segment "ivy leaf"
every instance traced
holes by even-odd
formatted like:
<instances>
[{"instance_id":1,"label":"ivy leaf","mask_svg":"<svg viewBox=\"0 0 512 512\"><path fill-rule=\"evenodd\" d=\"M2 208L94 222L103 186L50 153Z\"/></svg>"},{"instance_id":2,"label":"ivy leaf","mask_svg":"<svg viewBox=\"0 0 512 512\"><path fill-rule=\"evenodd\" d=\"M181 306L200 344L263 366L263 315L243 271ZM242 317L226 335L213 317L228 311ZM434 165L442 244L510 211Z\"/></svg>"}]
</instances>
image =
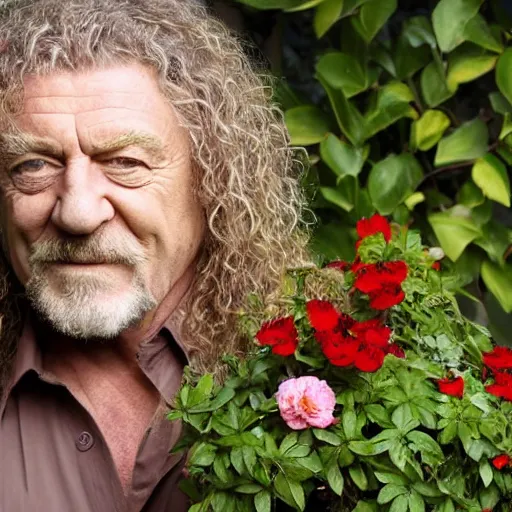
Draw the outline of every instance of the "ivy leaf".
<instances>
[{"instance_id":1,"label":"ivy leaf","mask_svg":"<svg viewBox=\"0 0 512 512\"><path fill-rule=\"evenodd\" d=\"M487 154L483 158L479 158L475 163L472 170L472 176L473 180L487 197L508 207L511 207L510 197L511 193L510 188L510 183L506 167L497 157L491 154Z\"/></svg>"},{"instance_id":2,"label":"ivy leaf","mask_svg":"<svg viewBox=\"0 0 512 512\"><path fill-rule=\"evenodd\" d=\"M364 4L361 8L358 16L354 16L351 20L353 25L362 37L369 43L377 34L397 8L397 0L374 0Z\"/></svg>"},{"instance_id":3,"label":"ivy leaf","mask_svg":"<svg viewBox=\"0 0 512 512\"><path fill-rule=\"evenodd\" d=\"M429 215L428 220L447 257L456 262L464 250L471 242L482 235L481 231L473 221L467 218L451 215L450 212L443 212Z\"/></svg>"},{"instance_id":4,"label":"ivy leaf","mask_svg":"<svg viewBox=\"0 0 512 512\"><path fill-rule=\"evenodd\" d=\"M444 133L449 127L451 123L447 115L438 110L426 110L420 119L413 122L411 129L411 142L410 144L412 149L419 149L422 151L427 151L436 145L442 137Z\"/></svg>"},{"instance_id":5,"label":"ivy leaf","mask_svg":"<svg viewBox=\"0 0 512 512\"><path fill-rule=\"evenodd\" d=\"M509 103L512 103L512 77L510 71L512 68L512 48L507 48L503 54L499 58L496 68L496 82L501 92L505 97Z\"/></svg>"},{"instance_id":6,"label":"ivy leaf","mask_svg":"<svg viewBox=\"0 0 512 512\"><path fill-rule=\"evenodd\" d=\"M469 161L482 157L486 154L489 135L487 125L481 120L477 118L464 124L451 134L440 141L437 150L435 158L435 166L437 167L458 162Z\"/></svg>"},{"instance_id":7,"label":"ivy leaf","mask_svg":"<svg viewBox=\"0 0 512 512\"><path fill-rule=\"evenodd\" d=\"M329 131L329 124L324 113L319 108L314 106L305 105L292 108L285 112L285 122L289 132L291 144L301 146L306 146L318 143L322 140Z\"/></svg>"},{"instance_id":8,"label":"ivy leaf","mask_svg":"<svg viewBox=\"0 0 512 512\"><path fill-rule=\"evenodd\" d=\"M360 61L354 56L340 52L331 52L322 56L317 63L317 70L324 78L330 86L336 89L341 89L346 97L349 98L365 90L369 85L368 83L367 72Z\"/></svg>"},{"instance_id":9,"label":"ivy leaf","mask_svg":"<svg viewBox=\"0 0 512 512\"><path fill-rule=\"evenodd\" d=\"M421 88L423 97L428 106L433 108L436 107L451 97L455 94L455 90L449 88L445 77L444 70L440 68L439 64L433 61L422 71L421 78Z\"/></svg>"},{"instance_id":10,"label":"ivy leaf","mask_svg":"<svg viewBox=\"0 0 512 512\"><path fill-rule=\"evenodd\" d=\"M392 82L380 88L377 94L377 99L374 106L364 115L365 129L365 139L369 139L379 132L391 125L403 117L417 118L419 114L409 105L414 99L413 94L408 86L400 82Z\"/></svg>"},{"instance_id":11,"label":"ivy leaf","mask_svg":"<svg viewBox=\"0 0 512 512\"><path fill-rule=\"evenodd\" d=\"M467 23L478 14L480 7L484 0L441 0L437 5L433 12L432 17L433 27L439 46L443 52L449 52L453 50L465 40L465 31Z\"/></svg>"},{"instance_id":12,"label":"ivy leaf","mask_svg":"<svg viewBox=\"0 0 512 512\"><path fill-rule=\"evenodd\" d=\"M343 10L344 0L325 0L317 7L314 19L314 27L317 38L323 37L339 18Z\"/></svg>"},{"instance_id":13,"label":"ivy leaf","mask_svg":"<svg viewBox=\"0 0 512 512\"><path fill-rule=\"evenodd\" d=\"M365 158L365 150L356 148L341 140L331 133L320 143L320 154L322 159L337 176L342 177L346 175L357 176L361 171L363 167Z\"/></svg>"},{"instance_id":14,"label":"ivy leaf","mask_svg":"<svg viewBox=\"0 0 512 512\"><path fill-rule=\"evenodd\" d=\"M305 0L307 1L302 0L300 4L295 7L284 9L282 9L286 12L298 12L310 9L317 6L326 0Z\"/></svg>"},{"instance_id":15,"label":"ivy leaf","mask_svg":"<svg viewBox=\"0 0 512 512\"><path fill-rule=\"evenodd\" d=\"M448 67L447 82L449 90L456 90L459 84L472 81L484 75L494 69L498 58L496 55L486 54L481 51L469 49L462 47L450 55L448 62Z\"/></svg>"},{"instance_id":16,"label":"ivy leaf","mask_svg":"<svg viewBox=\"0 0 512 512\"><path fill-rule=\"evenodd\" d=\"M485 284L490 291L496 298L506 313L512 313L512 266L508 265L502 267L486 259L482 264L481 273L482 278Z\"/></svg>"},{"instance_id":17,"label":"ivy leaf","mask_svg":"<svg viewBox=\"0 0 512 512\"><path fill-rule=\"evenodd\" d=\"M342 132L355 147L360 146L363 141L364 127L364 120L362 115L352 103L346 98L341 90L337 90L331 87L320 72L317 69L318 79L326 91L340 128Z\"/></svg>"},{"instance_id":18,"label":"ivy leaf","mask_svg":"<svg viewBox=\"0 0 512 512\"><path fill-rule=\"evenodd\" d=\"M467 22L464 31L464 36L465 40L469 41L488 50L498 53L502 53L503 49L503 46L500 41L495 38L489 26L482 15L478 14Z\"/></svg>"},{"instance_id":19,"label":"ivy leaf","mask_svg":"<svg viewBox=\"0 0 512 512\"><path fill-rule=\"evenodd\" d=\"M413 193L423 177L423 171L421 166L413 156L407 153L399 155L392 155L376 164L371 171L368 180L368 190L373 204L382 215L389 215L393 210Z\"/></svg>"}]
</instances>

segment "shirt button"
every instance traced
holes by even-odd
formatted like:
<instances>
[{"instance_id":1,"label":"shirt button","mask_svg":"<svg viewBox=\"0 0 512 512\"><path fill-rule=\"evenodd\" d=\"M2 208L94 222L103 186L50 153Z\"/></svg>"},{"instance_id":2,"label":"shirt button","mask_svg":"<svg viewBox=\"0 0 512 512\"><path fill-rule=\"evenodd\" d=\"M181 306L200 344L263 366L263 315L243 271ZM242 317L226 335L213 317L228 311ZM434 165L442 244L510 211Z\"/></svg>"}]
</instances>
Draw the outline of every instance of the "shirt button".
<instances>
[{"instance_id":1,"label":"shirt button","mask_svg":"<svg viewBox=\"0 0 512 512\"><path fill-rule=\"evenodd\" d=\"M94 439L92 435L88 432L85 432L85 431L80 434L75 443L78 450L82 452L89 451L87 450L91 449L94 444Z\"/></svg>"}]
</instances>

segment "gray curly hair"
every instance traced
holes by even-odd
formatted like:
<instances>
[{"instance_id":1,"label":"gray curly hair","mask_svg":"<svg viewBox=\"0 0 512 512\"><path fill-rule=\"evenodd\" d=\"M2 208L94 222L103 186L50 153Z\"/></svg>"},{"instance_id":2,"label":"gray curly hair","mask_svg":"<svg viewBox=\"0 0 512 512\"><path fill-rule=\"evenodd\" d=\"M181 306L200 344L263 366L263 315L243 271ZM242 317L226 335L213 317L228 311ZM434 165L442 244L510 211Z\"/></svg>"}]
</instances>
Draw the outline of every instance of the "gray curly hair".
<instances>
[{"instance_id":1,"label":"gray curly hair","mask_svg":"<svg viewBox=\"0 0 512 512\"><path fill-rule=\"evenodd\" d=\"M267 294L276 291L287 263L303 261L304 237L299 226L303 200L298 185L299 164L289 146L281 115L270 103L270 90L252 69L237 39L195 0L13 0L4 7L0 17L0 99L0 121L10 120L20 109L23 98L23 79L28 73L41 75L61 71L77 71L123 63L140 63L156 70L162 92L170 101L190 135L196 172L197 196L204 210L209 227L192 291L185 308L182 335L194 355L194 365L199 371L211 370L223 352L242 352L247 343L236 327L238 311L244 309L249 293ZM6 262L0 270L4 283L1 288L0 315L2 322L0 357L5 372L15 353L20 321L17 304L16 283Z\"/></svg>"}]
</instances>

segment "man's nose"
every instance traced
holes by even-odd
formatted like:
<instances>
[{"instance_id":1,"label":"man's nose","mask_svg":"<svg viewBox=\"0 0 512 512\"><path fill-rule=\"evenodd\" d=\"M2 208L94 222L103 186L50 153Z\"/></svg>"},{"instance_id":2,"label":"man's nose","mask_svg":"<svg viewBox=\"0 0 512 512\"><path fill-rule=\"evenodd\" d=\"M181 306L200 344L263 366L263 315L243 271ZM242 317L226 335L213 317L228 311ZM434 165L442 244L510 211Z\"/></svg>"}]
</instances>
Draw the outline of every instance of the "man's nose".
<instances>
[{"instance_id":1,"label":"man's nose","mask_svg":"<svg viewBox=\"0 0 512 512\"><path fill-rule=\"evenodd\" d=\"M107 181L99 169L95 168L88 157L82 157L69 161L66 169L62 176L57 195L57 200L51 218L53 223L62 230L73 235L88 235L96 231L100 226L113 218L115 214L114 208L105 195Z\"/></svg>"}]
</instances>

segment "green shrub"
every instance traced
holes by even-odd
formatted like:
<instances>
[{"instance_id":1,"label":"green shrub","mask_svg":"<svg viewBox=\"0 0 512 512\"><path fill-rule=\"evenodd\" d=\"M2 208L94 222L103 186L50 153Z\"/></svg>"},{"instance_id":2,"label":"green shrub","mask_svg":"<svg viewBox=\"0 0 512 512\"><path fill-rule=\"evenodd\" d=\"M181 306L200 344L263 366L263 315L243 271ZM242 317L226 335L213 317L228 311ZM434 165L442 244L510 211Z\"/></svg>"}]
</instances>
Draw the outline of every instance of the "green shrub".
<instances>
[{"instance_id":1,"label":"green shrub","mask_svg":"<svg viewBox=\"0 0 512 512\"><path fill-rule=\"evenodd\" d=\"M293 144L307 147L312 165L305 179L319 223L311 244L323 260L352 259L355 221L376 211L402 224L414 225L430 243L440 245L447 256L442 266L458 280L461 293L468 295L467 290L487 298L486 305L499 303L505 312L512 313L512 264L507 262L512 234L503 219L510 216L510 184L508 170L512 162L512 51L508 2L476 0L449 0L414 2L403 0L238 0L254 15L257 9L276 9L279 24L303 23L305 39L309 31L317 36L309 41L314 48L314 94L305 97L283 82L278 93ZM498 318L506 326L511 318L499 311ZM500 342L506 337L494 334Z\"/></svg>"}]
</instances>

